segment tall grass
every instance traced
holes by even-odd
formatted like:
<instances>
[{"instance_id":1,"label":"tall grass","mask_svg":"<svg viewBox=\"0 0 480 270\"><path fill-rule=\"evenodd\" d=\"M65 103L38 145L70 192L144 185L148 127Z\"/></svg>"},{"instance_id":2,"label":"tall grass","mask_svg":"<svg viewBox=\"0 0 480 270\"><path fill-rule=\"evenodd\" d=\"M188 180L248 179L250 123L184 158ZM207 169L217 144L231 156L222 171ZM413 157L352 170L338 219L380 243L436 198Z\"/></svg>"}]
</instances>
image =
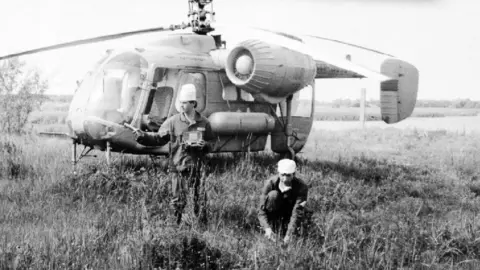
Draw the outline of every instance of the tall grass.
<instances>
[{"instance_id":1,"label":"tall grass","mask_svg":"<svg viewBox=\"0 0 480 270\"><path fill-rule=\"evenodd\" d=\"M171 176L165 173L160 161L154 164L146 157L115 155L113 167L107 168L103 158L82 160L78 176L70 173L68 142L41 139L34 136L18 137L1 137L0 198L0 268L33 269L152 269L453 269L476 269L480 258L479 197L479 136L441 132L426 134L420 131L405 132L389 129L384 130L329 132L323 131L312 135L305 151L299 159L299 174L310 186L307 207L312 210L294 241L287 246L264 239L254 212L263 180L275 171L276 156L269 153L258 153L250 156L227 154L208 157L212 169L203 188L208 197L202 206L207 215L206 223L194 215L191 193L182 224L176 225L169 206Z\"/></svg>"}]
</instances>

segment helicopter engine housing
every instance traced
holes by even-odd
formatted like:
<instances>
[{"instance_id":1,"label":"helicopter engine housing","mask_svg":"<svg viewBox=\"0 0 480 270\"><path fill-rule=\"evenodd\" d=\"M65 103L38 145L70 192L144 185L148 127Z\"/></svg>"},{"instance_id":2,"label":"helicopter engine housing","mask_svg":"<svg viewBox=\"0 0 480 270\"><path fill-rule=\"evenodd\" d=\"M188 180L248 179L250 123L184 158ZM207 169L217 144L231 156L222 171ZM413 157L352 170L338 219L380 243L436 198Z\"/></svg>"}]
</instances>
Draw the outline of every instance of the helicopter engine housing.
<instances>
[{"instance_id":1,"label":"helicopter engine housing","mask_svg":"<svg viewBox=\"0 0 480 270\"><path fill-rule=\"evenodd\" d=\"M251 94L258 100L268 102L273 104L281 101L285 98L301 89L314 80L316 72L316 64L311 56L282 47L257 40L247 40L234 47L228 55L226 60L225 67L226 73L229 79L233 84Z\"/></svg>"}]
</instances>

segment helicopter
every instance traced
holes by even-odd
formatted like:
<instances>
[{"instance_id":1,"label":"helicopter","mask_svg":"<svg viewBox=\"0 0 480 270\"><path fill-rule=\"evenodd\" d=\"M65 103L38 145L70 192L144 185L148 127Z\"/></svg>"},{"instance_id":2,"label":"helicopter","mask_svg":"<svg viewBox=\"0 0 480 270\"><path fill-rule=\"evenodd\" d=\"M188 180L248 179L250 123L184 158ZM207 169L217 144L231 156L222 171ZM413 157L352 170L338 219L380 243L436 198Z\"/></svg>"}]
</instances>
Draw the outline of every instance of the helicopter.
<instances>
[{"instance_id":1,"label":"helicopter","mask_svg":"<svg viewBox=\"0 0 480 270\"><path fill-rule=\"evenodd\" d=\"M269 147L273 152L294 158L303 148L312 129L315 109L315 79L326 79L362 78L377 81L380 85L380 106L382 120L388 124L396 123L410 116L415 106L418 90L419 72L415 66L392 55L337 40L308 35L300 35L259 28L248 28L245 35L235 27L216 27L212 0L189 0L188 23L121 33L74 41L1 56L0 60L46 51L110 40L123 40L131 36L149 36L141 42L125 41L124 46L108 49L79 82L70 105L66 121L68 128L68 133L42 133L47 135L72 139L72 166L94 149L106 152L108 164L112 152L157 156L169 156L169 146L145 146L136 142L133 130L156 132L166 119L180 111L180 104L177 99L180 88L186 84L193 84L197 90L197 111L208 118L216 138L212 153L233 152L255 152L262 151ZM341 46L347 53L335 53L330 50L331 46ZM85 146L78 156L77 145Z\"/></svg>"}]
</instances>

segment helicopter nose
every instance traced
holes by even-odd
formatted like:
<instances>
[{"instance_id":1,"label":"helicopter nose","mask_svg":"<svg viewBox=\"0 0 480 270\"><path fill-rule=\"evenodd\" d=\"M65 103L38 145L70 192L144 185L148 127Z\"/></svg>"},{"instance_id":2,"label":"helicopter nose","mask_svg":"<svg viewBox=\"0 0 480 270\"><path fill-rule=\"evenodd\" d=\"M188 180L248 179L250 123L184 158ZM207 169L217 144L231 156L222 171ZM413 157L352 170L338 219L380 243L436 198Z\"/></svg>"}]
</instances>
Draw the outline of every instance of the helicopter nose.
<instances>
[{"instance_id":1,"label":"helicopter nose","mask_svg":"<svg viewBox=\"0 0 480 270\"><path fill-rule=\"evenodd\" d=\"M253 60L249 55L243 54L245 55L241 55L236 61L235 65L236 71L242 75L250 75L253 69Z\"/></svg>"},{"instance_id":2,"label":"helicopter nose","mask_svg":"<svg viewBox=\"0 0 480 270\"><path fill-rule=\"evenodd\" d=\"M88 135L93 139L97 140L101 139L106 135L108 131L108 127L98 123L87 121L84 124L85 130Z\"/></svg>"},{"instance_id":3,"label":"helicopter nose","mask_svg":"<svg viewBox=\"0 0 480 270\"><path fill-rule=\"evenodd\" d=\"M84 122L84 128L87 134L93 139L98 140L103 139L107 139L116 134L118 129L123 129L123 126L113 122L96 117L90 115Z\"/></svg>"}]
</instances>

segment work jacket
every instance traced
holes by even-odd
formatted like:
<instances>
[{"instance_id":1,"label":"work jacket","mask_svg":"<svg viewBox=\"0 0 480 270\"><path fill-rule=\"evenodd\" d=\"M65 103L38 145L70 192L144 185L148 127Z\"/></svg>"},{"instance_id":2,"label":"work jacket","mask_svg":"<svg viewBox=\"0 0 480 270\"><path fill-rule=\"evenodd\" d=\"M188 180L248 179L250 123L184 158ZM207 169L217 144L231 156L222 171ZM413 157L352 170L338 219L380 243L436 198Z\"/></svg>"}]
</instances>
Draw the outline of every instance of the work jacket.
<instances>
[{"instance_id":1,"label":"work jacket","mask_svg":"<svg viewBox=\"0 0 480 270\"><path fill-rule=\"evenodd\" d=\"M207 153L213 150L214 142L214 136L208 119L197 112L195 114L195 119L190 123L183 112L172 116L164 122L156 133L151 132L145 133L137 138L137 142L144 145L153 146L161 146L170 142L171 146L172 160L176 170L181 172L194 166L198 165L198 161ZM191 147L182 144L182 136L185 132L189 132L192 131L201 131L205 145L202 149Z\"/></svg>"},{"instance_id":2,"label":"work jacket","mask_svg":"<svg viewBox=\"0 0 480 270\"><path fill-rule=\"evenodd\" d=\"M280 179L279 175L275 175L266 180L260 198L260 205L258 213L258 217L261 225L264 228L270 228L268 214L265 207L266 199L270 191L276 190L281 196L280 208L281 208L277 214L283 218L291 217L288 222L287 235L291 235L296 228L298 219L301 217L303 210L303 206L307 200L308 192L308 187L303 180L296 177L292 178L292 188L289 190L282 193L279 187Z\"/></svg>"}]
</instances>

